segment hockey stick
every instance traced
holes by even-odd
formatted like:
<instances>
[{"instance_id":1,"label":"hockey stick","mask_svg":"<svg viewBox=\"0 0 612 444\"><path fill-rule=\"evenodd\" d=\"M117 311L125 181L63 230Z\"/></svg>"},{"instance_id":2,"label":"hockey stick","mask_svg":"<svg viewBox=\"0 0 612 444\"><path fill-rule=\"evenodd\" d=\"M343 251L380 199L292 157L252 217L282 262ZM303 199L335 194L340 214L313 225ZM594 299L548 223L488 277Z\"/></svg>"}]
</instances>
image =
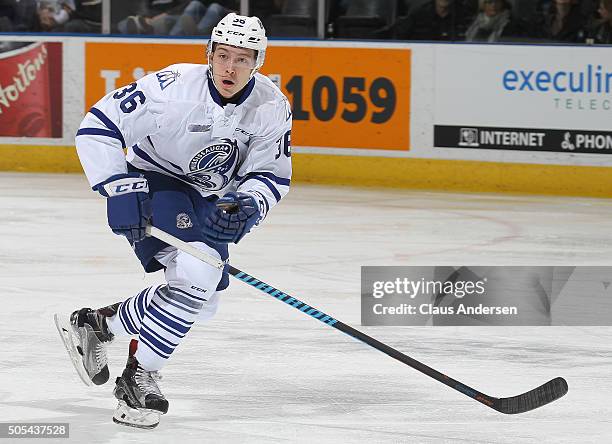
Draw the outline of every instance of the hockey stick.
<instances>
[{"instance_id":1,"label":"hockey stick","mask_svg":"<svg viewBox=\"0 0 612 444\"><path fill-rule=\"evenodd\" d=\"M193 256L214 267L227 271L230 275L320 321L374 348L479 402L499 412L506 414L514 414L526 412L535 409L558 399L567 393L568 387L566 380L561 377L555 378L538 387L519 395L505 398L498 398L487 395L443 374L436 370L361 332L341 322L319 310L273 287L230 265L155 227L148 225L146 231L148 236L152 236Z\"/></svg>"}]
</instances>

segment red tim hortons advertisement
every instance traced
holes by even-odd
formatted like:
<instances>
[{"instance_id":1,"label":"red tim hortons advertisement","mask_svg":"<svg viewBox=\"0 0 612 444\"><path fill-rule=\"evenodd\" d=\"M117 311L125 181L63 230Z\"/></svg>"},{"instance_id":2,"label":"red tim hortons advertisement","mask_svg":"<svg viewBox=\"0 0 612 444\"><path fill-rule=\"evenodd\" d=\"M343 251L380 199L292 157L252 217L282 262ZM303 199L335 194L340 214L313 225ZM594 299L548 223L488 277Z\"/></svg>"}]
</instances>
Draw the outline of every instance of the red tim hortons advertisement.
<instances>
[{"instance_id":1,"label":"red tim hortons advertisement","mask_svg":"<svg viewBox=\"0 0 612 444\"><path fill-rule=\"evenodd\" d=\"M60 42L11 42L11 45L3 45L3 50L0 54L0 137L62 138L62 47Z\"/></svg>"}]
</instances>

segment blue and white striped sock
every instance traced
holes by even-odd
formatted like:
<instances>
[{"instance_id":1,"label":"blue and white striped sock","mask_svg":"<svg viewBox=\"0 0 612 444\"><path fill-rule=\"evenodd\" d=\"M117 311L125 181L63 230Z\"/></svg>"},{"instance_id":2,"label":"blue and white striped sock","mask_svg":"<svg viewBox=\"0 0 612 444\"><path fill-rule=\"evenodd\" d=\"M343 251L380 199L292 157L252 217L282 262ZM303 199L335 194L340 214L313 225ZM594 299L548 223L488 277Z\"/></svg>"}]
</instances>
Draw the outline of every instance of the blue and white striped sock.
<instances>
[{"instance_id":1,"label":"blue and white striped sock","mask_svg":"<svg viewBox=\"0 0 612 444\"><path fill-rule=\"evenodd\" d=\"M107 319L107 324L111 332L117 336L121 336L138 335L147 309L151 301L156 290L166 285L163 285L146 288L136 295L128 299L120 304L116 315Z\"/></svg>"},{"instance_id":2,"label":"blue and white striped sock","mask_svg":"<svg viewBox=\"0 0 612 444\"><path fill-rule=\"evenodd\" d=\"M112 333L119 336L138 335L139 344L136 357L141 365L148 370L152 371L161 369L171 354L190 329L202 308L205 300L182 290L168 285L162 285L148 288L120 304L117 315L107 319L107 323Z\"/></svg>"},{"instance_id":3,"label":"blue and white striped sock","mask_svg":"<svg viewBox=\"0 0 612 444\"><path fill-rule=\"evenodd\" d=\"M169 285L157 288L148 307L140 329L138 349L135 356L144 369L151 371L160 370L192 326L204 304L204 299Z\"/></svg>"},{"instance_id":4,"label":"blue and white striped sock","mask_svg":"<svg viewBox=\"0 0 612 444\"><path fill-rule=\"evenodd\" d=\"M116 315L107 319L107 323L111 332L117 336L138 335L139 344L135 356L144 369L154 371L161 369L175 349L188 332L196 319L203 320L210 319L216 312L219 300L216 288L222 276L222 271L203 262L189 254L163 250L155 258L166 267L165 276L168 284L150 287L120 304ZM220 258L219 253L202 242L193 242L194 246Z\"/></svg>"}]
</instances>

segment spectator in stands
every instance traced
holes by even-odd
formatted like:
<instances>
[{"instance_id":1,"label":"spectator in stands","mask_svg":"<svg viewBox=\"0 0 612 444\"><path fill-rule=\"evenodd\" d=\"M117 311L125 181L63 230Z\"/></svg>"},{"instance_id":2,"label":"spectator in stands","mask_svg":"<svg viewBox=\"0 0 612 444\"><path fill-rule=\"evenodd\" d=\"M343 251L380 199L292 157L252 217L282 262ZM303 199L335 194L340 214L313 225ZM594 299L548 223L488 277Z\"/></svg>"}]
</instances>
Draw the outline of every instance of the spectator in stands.
<instances>
[{"instance_id":1,"label":"spectator in stands","mask_svg":"<svg viewBox=\"0 0 612 444\"><path fill-rule=\"evenodd\" d=\"M69 20L69 15L67 10L64 6L64 4L58 1L46 0L38 1L37 13L37 17L39 25L39 30L50 32L62 30L63 25Z\"/></svg>"},{"instance_id":2,"label":"spectator in stands","mask_svg":"<svg viewBox=\"0 0 612 444\"><path fill-rule=\"evenodd\" d=\"M253 15L258 17L262 22L265 28L269 28L269 24L268 20L271 15L276 14L280 14L283 6L284 0L249 0L249 15ZM342 3L350 2L352 0L341 0Z\"/></svg>"},{"instance_id":3,"label":"spectator in stands","mask_svg":"<svg viewBox=\"0 0 612 444\"><path fill-rule=\"evenodd\" d=\"M398 21L395 25L395 34L396 38L407 40L429 40L434 41L459 40L463 40L466 29L466 20L462 2L453 0L429 0L411 10L405 18Z\"/></svg>"},{"instance_id":4,"label":"spectator in stands","mask_svg":"<svg viewBox=\"0 0 612 444\"><path fill-rule=\"evenodd\" d=\"M219 0L208 5L204 2L199 0L192 0L177 19L169 33L171 35L210 35L212 29L221 19L231 12L239 13L239 3L235 0L225 1Z\"/></svg>"},{"instance_id":5,"label":"spectator in stands","mask_svg":"<svg viewBox=\"0 0 612 444\"><path fill-rule=\"evenodd\" d=\"M37 14L37 0L0 0L0 32L35 32L41 30L40 23Z\"/></svg>"},{"instance_id":6,"label":"spectator in stands","mask_svg":"<svg viewBox=\"0 0 612 444\"><path fill-rule=\"evenodd\" d=\"M456 0L461 6L463 11L464 11L466 17L473 18L478 14L479 10L479 0Z\"/></svg>"},{"instance_id":7,"label":"spectator in stands","mask_svg":"<svg viewBox=\"0 0 612 444\"><path fill-rule=\"evenodd\" d=\"M612 44L612 0L601 0L598 11L599 19L595 21L589 30L588 35L592 43L601 44Z\"/></svg>"},{"instance_id":8,"label":"spectator in stands","mask_svg":"<svg viewBox=\"0 0 612 444\"><path fill-rule=\"evenodd\" d=\"M48 31L60 31L71 33L101 33L101 1L81 0L44 0L39 2L39 14L40 20L43 30Z\"/></svg>"},{"instance_id":9,"label":"spectator in stands","mask_svg":"<svg viewBox=\"0 0 612 444\"><path fill-rule=\"evenodd\" d=\"M466 41L477 42L475 41L496 42L506 38L513 37L520 35L518 28L513 21L511 11L511 4L506 0L479 0L479 13L466 31Z\"/></svg>"},{"instance_id":10,"label":"spectator in stands","mask_svg":"<svg viewBox=\"0 0 612 444\"><path fill-rule=\"evenodd\" d=\"M12 21L9 13L3 14L0 11L0 32L11 32L12 30ZM2 43L4 42L0 42L0 44Z\"/></svg>"},{"instance_id":11,"label":"spectator in stands","mask_svg":"<svg viewBox=\"0 0 612 444\"><path fill-rule=\"evenodd\" d=\"M122 20L116 25L120 33L127 34L148 34L167 35L176 22L179 17L190 2L190 0L140 0L137 13Z\"/></svg>"},{"instance_id":12,"label":"spectator in stands","mask_svg":"<svg viewBox=\"0 0 612 444\"><path fill-rule=\"evenodd\" d=\"M585 39L585 28L586 20L583 14L579 0L562 0L544 1L540 0L540 4L536 16L532 33L532 37L542 38L558 42L575 43L582 43Z\"/></svg>"},{"instance_id":13,"label":"spectator in stands","mask_svg":"<svg viewBox=\"0 0 612 444\"><path fill-rule=\"evenodd\" d=\"M335 23L338 17L345 15L348 9L349 3L350 5L350 0L328 0L329 3L327 7L328 11L327 10L326 37L333 38L335 35Z\"/></svg>"},{"instance_id":14,"label":"spectator in stands","mask_svg":"<svg viewBox=\"0 0 612 444\"><path fill-rule=\"evenodd\" d=\"M592 19L597 19L601 16L599 14L600 0L579 0L578 3L580 4L583 15L587 20Z\"/></svg>"},{"instance_id":15,"label":"spectator in stands","mask_svg":"<svg viewBox=\"0 0 612 444\"><path fill-rule=\"evenodd\" d=\"M100 4L95 5L96 2L86 2L84 6L80 0L0 0L0 17L7 17L0 21L1 30L7 32L38 32L42 31L49 32L92 32L99 33L101 16Z\"/></svg>"},{"instance_id":16,"label":"spectator in stands","mask_svg":"<svg viewBox=\"0 0 612 444\"><path fill-rule=\"evenodd\" d=\"M0 32L13 32L13 20L15 13L15 0L0 0ZM6 49L7 46L4 41L0 41L0 52L11 49Z\"/></svg>"},{"instance_id":17,"label":"spectator in stands","mask_svg":"<svg viewBox=\"0 0 612 444\"><path fill-rule=\"evenodd\" d=\"M91 33L101 33L101 1L83 0L39 0L38 5L37 16L39 23L39 30L50 32Z\"/></svg>"}]
</instances>

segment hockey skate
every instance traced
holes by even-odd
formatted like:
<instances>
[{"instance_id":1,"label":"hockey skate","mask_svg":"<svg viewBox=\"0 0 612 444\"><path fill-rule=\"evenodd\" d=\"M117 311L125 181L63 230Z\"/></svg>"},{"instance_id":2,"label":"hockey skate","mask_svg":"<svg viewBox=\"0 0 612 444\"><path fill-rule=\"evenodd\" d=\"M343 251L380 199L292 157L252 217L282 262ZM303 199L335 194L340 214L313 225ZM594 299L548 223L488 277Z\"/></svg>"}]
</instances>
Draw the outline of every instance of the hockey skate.
<instances>
[{"instance_id":1,"label":"hockey skate","mask_svg":"<svg viewBox=\"0 0 612 444\"><path fill-rule=\"evenodd\" d=\"M161 414L167 413L169 404L161 392L157 383L162 378L157 372L144 370L133 355L136 351L137 341L133 339L130 344L130 356L121 377L117 377L114 393L119 402L113 417L113 422L123 425L139 428L152 429L159 424Z\"/></svg>"},{"instance_id":2,"label":"hockey skate","mask_svg":"<svg viewBox=\"0 0 612 444\"><path fill-rule=\"evenodd\" d=\"M106 344L113 340L113 336L109 331L105 319L112 312L116 312L117 304L97 310L86 308L73 312L68 321L58 314L54 315L55 323L61 338L78 375L87 386L105 384L109 378L109 372L107 363Z\"/></svg>"}]
</instances>

